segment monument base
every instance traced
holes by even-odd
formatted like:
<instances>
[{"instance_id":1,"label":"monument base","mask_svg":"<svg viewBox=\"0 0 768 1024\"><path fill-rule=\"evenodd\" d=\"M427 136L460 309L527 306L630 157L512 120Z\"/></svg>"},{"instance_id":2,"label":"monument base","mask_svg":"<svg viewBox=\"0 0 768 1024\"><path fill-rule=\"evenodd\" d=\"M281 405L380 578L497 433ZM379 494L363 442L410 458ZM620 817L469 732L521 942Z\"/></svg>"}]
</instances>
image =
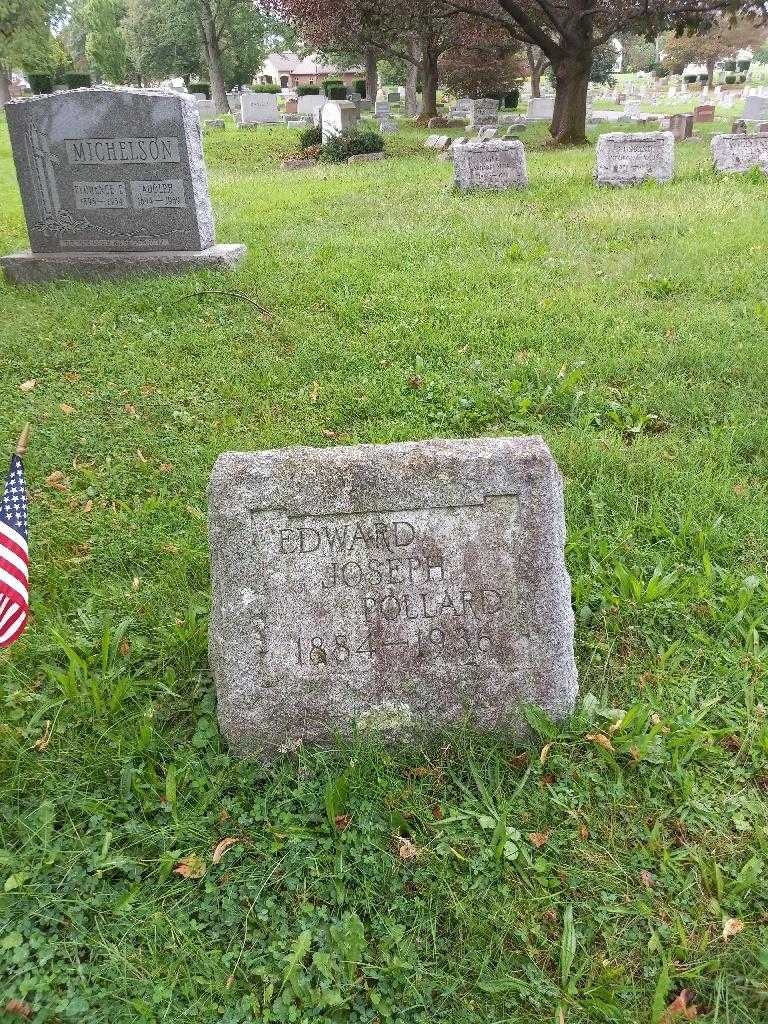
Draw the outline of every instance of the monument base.
<instances>
[{"instance_id":1,"label":"monument base","mask_svg":"<svg viewBox=\"0 0 768 1024\"><path fill-rule=\"evenodd\" d=\"M36 253L28 250L0 257L0 264L8 281L15 285L38 284L65 279L86 280L124 279L145 274L170 275L205 269L220 270L233 270L247 250L244 244L216 244L207 249L198 251Z\"/></svg>"}]
</instances>

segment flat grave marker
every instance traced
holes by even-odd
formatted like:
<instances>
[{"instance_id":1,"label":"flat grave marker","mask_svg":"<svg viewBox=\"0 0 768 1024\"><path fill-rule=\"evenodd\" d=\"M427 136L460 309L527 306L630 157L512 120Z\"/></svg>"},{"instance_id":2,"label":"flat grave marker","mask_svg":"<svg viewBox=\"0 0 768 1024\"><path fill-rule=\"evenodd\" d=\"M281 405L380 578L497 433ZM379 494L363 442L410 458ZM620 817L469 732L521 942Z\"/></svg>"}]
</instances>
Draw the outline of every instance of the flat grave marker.
<instances>
[{"instance_id":1,"label":"flat grave marker","mask_svg":"<svg viewBox=\"0 0 768 1024\"><path fill-rule=\"evenodd\" d=\"M621 133L604 133L598 137L596 177L597 183L602 185L623 186L637 184L651 179L664 184L672 179L674 167L674 137L671 131L663 132Z\"/></svg>"},{"instance_id":2,"label":"flat grave marker","mask_svg":"<svg viewBox=\"0 0 768 1024\"><path fill-rule=\"evenodd\" d=\"M326 742L357 729L375 728L392 737L441 728L471 718L481 730L520 729L522 703L533 703L558 719L572 712L577 690L569 580L565 566L562 479L541 437L429 441L323 449L292 448L258 453L226 453L217 460L209 487L209 530L213 591L209 657L216 682L220 725L233 751L270 757L306 741Z\"/></svg>"},{"instance_id":3,"label":"flat grave marker","mask_svg":"<svg viewBox=\"0 0 768 1024\"><path fill-rule=\"evenodd\" d=\"M456 141L451 148L453 156L455 186L463 192L476 189L493 190L503 190L514 187L522 188L528 185L527 167L524 147L522 141L493 139L486 141Z\"/></svg>"}]
</instances>

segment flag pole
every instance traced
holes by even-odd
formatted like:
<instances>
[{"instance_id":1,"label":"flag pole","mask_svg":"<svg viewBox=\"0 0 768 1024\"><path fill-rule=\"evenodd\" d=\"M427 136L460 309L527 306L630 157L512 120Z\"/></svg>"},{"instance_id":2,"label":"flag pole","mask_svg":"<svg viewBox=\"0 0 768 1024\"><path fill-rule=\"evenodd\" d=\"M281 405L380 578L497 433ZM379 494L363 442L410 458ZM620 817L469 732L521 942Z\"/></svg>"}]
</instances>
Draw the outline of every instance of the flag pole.
<instances>
[{"instance_id":1,"label":"flag pole","mask_svg":"<svg viewBox=\"0 0 768 1024\"><path fill-rule=\"evenodd\" d=\"M16 455L22 457L26 454L31 428L31 424L27 421L19 437L16 448Z\"/></svg>"}]
</instances>

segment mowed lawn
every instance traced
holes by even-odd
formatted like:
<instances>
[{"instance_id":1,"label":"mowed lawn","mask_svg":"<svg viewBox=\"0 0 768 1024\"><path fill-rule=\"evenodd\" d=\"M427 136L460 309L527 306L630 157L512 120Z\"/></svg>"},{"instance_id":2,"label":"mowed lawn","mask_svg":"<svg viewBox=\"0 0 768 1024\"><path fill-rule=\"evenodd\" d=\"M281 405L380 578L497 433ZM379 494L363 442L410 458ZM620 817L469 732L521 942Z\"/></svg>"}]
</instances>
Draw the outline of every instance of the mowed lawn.
<instances>
[{"instance_id":1,"label":"mowed lawn","mask_svg":"<svg viewBox=\"0 0 768 1024\"><path fill-rule=\"evenodd\" d=\"M594 147L559 153L542 148L543 130L528 131L530 189L464 197L451 191L452 167L420 149L426 133L410 129L389 140L387 162L286 173L277 166L295 136L286 128L236 133L232 127L205 140L219 241L248 243L248 257L236 274L18 290L0 283L3 449L8 455L26 418L35 426L26 466L31 490L33 620L24 639L0 657L2 688L0 831L0 1018L58 1022L356 1022L410 1024L671 1023L670 1003L709 1022L758 1024L768 1019L768 744L766 658L768 639L768 179L713 174L705 141L678 145L675 183L609 192L593 185ZM581 698L576 718L560 728L535 719L529 745L459 731L422 747L386 750L361 743L324 752L302 750L269 768L230 759L219 740L206 649L209 592L205 487L220 451L521 433L543 434L564 473ZM9 253L27 242L5 127L0 128L0 249Z\"/></svg>"}]
</instances>

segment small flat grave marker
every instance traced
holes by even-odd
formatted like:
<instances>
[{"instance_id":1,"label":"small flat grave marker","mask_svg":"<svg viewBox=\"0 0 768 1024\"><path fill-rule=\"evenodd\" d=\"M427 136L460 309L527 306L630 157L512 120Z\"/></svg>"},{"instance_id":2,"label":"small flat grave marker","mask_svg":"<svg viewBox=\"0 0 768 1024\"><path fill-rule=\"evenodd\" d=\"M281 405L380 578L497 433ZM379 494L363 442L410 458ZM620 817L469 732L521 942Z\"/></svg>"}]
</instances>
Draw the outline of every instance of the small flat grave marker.
<instances>
[{"instance_id":1,"label":"small flat grave marker","mask_svg":"<svg viewBox=\"0 0 768 1024\"><path fill-rule=\"evenodd\" d=\"M674 161L674 137L672 132L647 132L643 133L604 133L598 137L596 179L598 184L620 186L637 184L650 179L662 183L670 181L673 175Z\"/></svg>"},{"instance_id":2,"label":"small flat grave marker","mask_svg":"<svg viewBox=\"0 0 768 1024\"><path fill-rule=\"evenodd\" d=\"M711 150L716 171L731 173L746 172L759 165L760 161L768 152L768 135L761 133L754 135L749 135L742 133L714 135L711 141Z\"/></svg>"},{"instance_id":3,"label":"small flat grave marker","mask_svg":"<svg viewBox=\"0 0 768 1024\"><path fill-rule=\"evenodd\" d=\"M514 187L521 188L527 186L528 178L524 146L521 141L492 139L488 141L459 141L454 143L451 150L454 164L455 184L460 191L467 191L475 189L502 190Z\"/></svg>"},{"instance_id":4,"label":"small flat grave marker","mask_svg":"<svg viewBox=\"0 0 768 1024\"><path fill-rule=\"evenodd\" d=\"M376 729L390 737L437 729L471 718L481 730L521 729L521 704L531 702L558 719L572 712L577 690L569 580L565 566L562 479L541 437L430 441L324 449L295 448L257 453L226 453L217 460L209 487L209 530L213 591L209 655L217 687L219 723L234 751L270 757L306 741L326 742L357 729Z\"/></svg>"}]
</instances>

